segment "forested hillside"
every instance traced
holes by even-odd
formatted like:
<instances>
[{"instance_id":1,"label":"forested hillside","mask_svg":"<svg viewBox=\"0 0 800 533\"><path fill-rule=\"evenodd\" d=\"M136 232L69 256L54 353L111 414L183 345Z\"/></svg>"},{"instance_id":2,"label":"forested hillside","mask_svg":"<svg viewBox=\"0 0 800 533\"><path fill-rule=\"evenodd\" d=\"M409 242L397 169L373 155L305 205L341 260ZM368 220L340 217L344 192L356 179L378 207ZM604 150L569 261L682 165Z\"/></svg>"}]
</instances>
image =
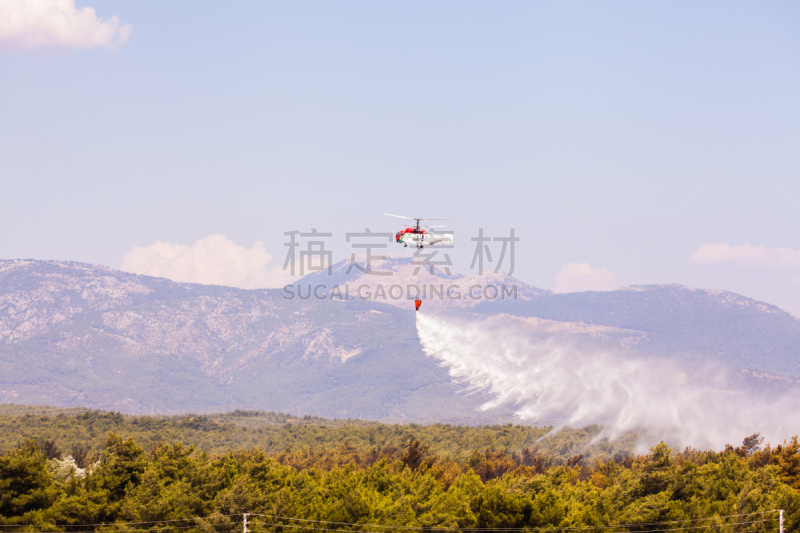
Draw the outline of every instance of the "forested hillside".
<instances>
[{"instance_id":1,"label":"forested hillside","mask_svg":"<svg viewBox=\"0 0 800 533\"><path fill-rule=\"evenodd\" d=\"M298 417L282 413L243 411L221 414L162 417L133 416L101 411L10 405L0 405L0 453L20 446L28 439L51 443L62 456L81 454L87 463L98 456L108 433L113 432L133 439L147 451L163 442L196 446L197 450L220 455L239 449L257 448L269 454L307 450L337 450L343 447L360 452L390 446L401 447L418 438L428 446L431 452L448 459L463 460L474 451L487 449L521 453L525 448L534 449L539 456L550 462L564 461L581 454L588 458L609 458L617 454L624 455L632 451L636 435L632 434L611 443L603 440L597 443L591 443L601 430L601 426L594 425L576 429L566 428L544 439L550 428L508 424L476 427L445 424L419 425L388 424L357 420L331 420L308 416Z\"/></svg>"},{"instance_id":2,"label":"forested hillside","mask_svg":"<svg viewBox=\"0 0 800 533\"><path fill-rule=\"evenodd\" d=\"M796 438L779 446L763 446L757 435L746 438L741 446L720 451L685 450L677 454L662 442L640 457L619 453L610 458L592 460L578 454L565 460L527 447L518 452L499 447L487 447L449 458L410 433L424 428L412 427L401 442L369 445L346 440L333 447L323 445L270 451L254 447L212 453L176 442L144 446L135 438L111 432L102 437L101 445L80 457L80 465L60 452L56 441L26 439L0 456L0 525L9 532L114 531L180 531L204 533L241 531L244 513L249 513L249 531L347 531L523 529L665 532L669 531L758 532L777 531L779 508L786 511L787 531L797 531L800 515L800 447ZM130 429L149 420L88 412L73 416L23 415L14 430L61 431L65 444L77 420L91 433L124 419L120 429ZM463 443L481 432L498 437L531 430L504 427L484 428L430 427L431 435L465 436ZM210 431L211 420L195 418L137 430L140 437L159 427L176 430ZM375 426L342 423L335 428L374 430ZM255 424L235 427L251 432L268 426ZM9 437L9 417L4 417L2 435ZM305 421L296 427L312 427L322 421Z\"/></svg>"}]
</instances>

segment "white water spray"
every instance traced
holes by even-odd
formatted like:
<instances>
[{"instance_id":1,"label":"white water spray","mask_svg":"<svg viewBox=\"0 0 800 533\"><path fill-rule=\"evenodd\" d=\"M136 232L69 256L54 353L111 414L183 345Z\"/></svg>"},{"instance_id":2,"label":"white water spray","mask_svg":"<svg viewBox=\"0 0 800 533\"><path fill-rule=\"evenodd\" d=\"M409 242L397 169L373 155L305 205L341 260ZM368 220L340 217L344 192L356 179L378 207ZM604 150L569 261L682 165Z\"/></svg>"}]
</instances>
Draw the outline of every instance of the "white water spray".
<instances>
[{"instance_id":1,"label":"white water spray","mask_svg":"<svg viewBox=\"0 0 800 533\"><path fill-rule=\"evenodd\" d=\"M485 411L504 404L514 406L516 417L521 421L543 425L576 427L594 423L603 424L604 430L597 438L613 439L628 431L639 430L642 435L638 453L662 439L674 446L692 446L707 449L720 449L727 443L738 445L745 436L758 432L774 445L797 434L800 429L800 415L794 407L800 397L796 389L776 398L767 399L736 385L740 378L716 365L708 364L688 371L685 363L646 355L590 339L555 335L537 338L511 321L502 326L464 322L446 315L434 316L418 313L417 328L426 355L440 360L454 379L467 385L468 390L488 392L491 398L480 408Z\"/></svg>"}]
</instances>

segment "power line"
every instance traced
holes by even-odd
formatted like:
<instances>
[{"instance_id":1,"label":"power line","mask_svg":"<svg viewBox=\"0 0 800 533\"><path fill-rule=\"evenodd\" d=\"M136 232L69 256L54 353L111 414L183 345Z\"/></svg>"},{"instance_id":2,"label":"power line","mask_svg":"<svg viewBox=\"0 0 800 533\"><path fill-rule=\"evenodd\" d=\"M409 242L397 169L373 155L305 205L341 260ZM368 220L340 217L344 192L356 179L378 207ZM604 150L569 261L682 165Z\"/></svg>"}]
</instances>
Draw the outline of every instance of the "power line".
<instances>
[{"instance_id":1,"label":"power line","mask_svg":"<svg viewBox=\"0 0 800 533\"><path fill-rule=\"evenodd\" d=\"M639 524L630 524L617 526L598 526L594 528L556 528L546 527L532 528L528 527L522 528L463 528L458 526L448 527L418 527L413 529L435 531L558 531L581 529L613 529L630 526L635 526ZM689 529L702 529L715 527L728 526L746 525L770 522L775 519L767 520L714 524L684 528L654 529L641 531L618 531L614 533L660 533L672 531L681 531ZM305 525L274 523L264 523L250 522L251 529L261 526L300 529L305 530L334 532L351 532L351 529L314 527ZM396 529L409 529L409 526L377 526L373 524L353 524L353 526L359 526L382 527ZM374 531L359 529L358 533L379 533ZM252 533L253 529L247 530Z\"/></svg>"},{"instance_id":2,"label":"power line","mask_svg":"<svg viewBox=\"0 0 800 533\"><path fill-rule=\"evenodd\" d=\"M375 524L339 522L285 517L253 513L249 515L280 520L287 520L326 525L412 530L450 530L457 529L461 531L531 531L545 530L550 531L582 531L603 530L667 524L683 523L759 515L779 512L776 510L732 515L725 515L703 518L647 523L624 523L613 525L599 526L565 527L560 528L556 527L492 528L478 528L418 526L385 525ZM740 525L760 523L775 520L775 517L763 520L738 522L734 522L677 528L658 529L648 530L648 532L656 532L673 531L732 525ZM269 524L284 527L304 527L308 529L318 529L304 526L287 524ZM318 528L324 531L338 531L336 530Z\"/></svg>"},{"instance_id":3,"label":"power line","mask_svg":"<svg viewBox=\"0 0 800 533\"><path fill-rule=\"evenodd\" d=\"M290 528L294 528L306 530L321 531L333 532L346 531L351 531L349 530L341 529L319 528L312 527L303 525L283 524L279 523L266 523L260 524L253 522L251 524L252 527L265 526L271 527ZM359 533L379 533L373 531L365 530L359 530ZM392 527L390 526L380 526L383 527Z\"/></svg>"},{"instance_id":4,"label":"power line","mask_svg":"<svg viewBox=\"0 0 800 533\"><path fill-rule=\"evenodd\" d=\"M155 531L178 530L196 529L198 525L193 525L191 526L172 526L165 528L128 529L115 529L111 531L114 533L128 533L137 532L141 533L145 531ZM228 526L226 530L217 530L217 533L227 533L235 529L239 530L239 524L220 524ZM81 531L72 531L69 533L97 533L97 530L83 530ZM38 531L34 533L65 533L62 531ZM31 533L29 532L12 532L15 533ZM215 524L209 524L213 526Z\"/></svg>"},{"instance_id":5,"label":"power line","mask_svg":"<svg viewBox=\"0 0 800 533\"><path fill-rule=\"evenodd\" d=\"M45 524L52 527L87 527L108 526L131 525L156 524L180 522L194 520L207 520L217 518L225 518L237 516L242 516L243 512L225 515L213 515L166 520L143 521L137 522L123 522L101 523L75 524ZM44 524L0 524L0 527L38 527ZM213 525L229 525L227 524L210 524ZM36 532L39 533L47 533L45 532ZM115 530L118 531L125 531L123 530ZM76 533L78 532L69 532Z\"/></svg>"},{"instance_id":6,"label":"power line","mask_svg":"<svg viewBox=\"0 0 800 533\"><path fill-rule=\"evenodd\" d=\"M252 513L240 513L148 521L78 524L46 524L45 526L57 528L115 526L132 526L152 524L163 524L243 516L269 518L275 520L283 520L322 525L402 530L469 531L583 531L616 530L635 527L690 523L722 519L747 517L782 512L777 509L743 514L721 515L699 518L656 522L624 523L608 525L573 527L534 527L512 528L473 528L438 526L412 526L357 523L317 520ZM671 531L681 531L714 527L747 525L771 522L777 518L765 518L767 519L718 523L674 528L652 529L637 533L661 533ZM350 531L340 528L313 527L301 524L268 523L248 522L251 529L261 526L274 527L282 527L320 531ZM176 525L159 528L147 528L148 531L182 530L196 528L198 525ZM224 523L205 523L212 527L223 527L228 529L239 528L239 523L224 522ZM0 524L0 527L40 527L44 524ZM141 527L134 529L114 529L115 533L143 531ZM69 533L95 533L95 530L69 530ZM40 531L36 533L64 533L61 531ZM361 533L386 533L384 532L371 532L360 528ZM614 533L635 533L627 531L617 531ZM13 531L3 530L7 533L18 533Z\"/></svg>"}]
</instances>

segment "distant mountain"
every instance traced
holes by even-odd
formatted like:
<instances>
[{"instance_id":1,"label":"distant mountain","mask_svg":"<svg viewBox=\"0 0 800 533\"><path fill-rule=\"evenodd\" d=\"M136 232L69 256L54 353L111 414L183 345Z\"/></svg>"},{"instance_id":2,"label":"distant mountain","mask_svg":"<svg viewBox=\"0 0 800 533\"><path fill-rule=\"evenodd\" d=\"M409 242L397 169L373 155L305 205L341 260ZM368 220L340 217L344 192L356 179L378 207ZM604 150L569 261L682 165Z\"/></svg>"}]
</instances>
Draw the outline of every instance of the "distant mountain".
<instances>
[{"instance_id":1,"label":"distant mountain","mask_svg":"<svg viewBox=\"0 0 800 533\"><path fill-rule=\"evenodd\" d=\"M579 322L641 332L642 337L637 343L638 349L655 355L696 359L711 359L732 367L760 370L800 378L800 320L780 308L726 291L704 290L677 285L630 286L614 291L558 294L548 293L534 299L503 302L483 302L474 309L478 313L492 315L501 312L514 315L535 317L564 322Z\"/></svg>"},{"instance_id":2,"label":"distant mountain","mask_svg":"<svg viewBox=\"0 0 800 533\"><path fill-rule=\"evenodd\" d=\"M552 292L531 286L501 272L487 272L482 275L462 275L445 266L429 263L424 257L416 258L409 255L389 254L383 259L371 261L369 272L363 272L354 265L366 269L366 258L358 254L351 265L351 260L343 260L328 269L309 274L296 284L303 295L308 294L308 288L325 287L330 291L335 286L348 287L350 295L407 309L417 292L424 301L426 309L472 309L488 298L500 302L509 300L529 301ZM384 287L382 293L378 286ZM492 289L484 292L487 287Z\"/></svg>"},{"instance_id":3,"label":"distant mountain","mask_svg":"<svg viewBox=\"0 0 800 533\"><path fill-rule=\"evenodd\" d=\"M183 283L126 273L104 267L68 262L18 260L0 262L0 402L30 403L114 409L133 413L228 410L238 408L272 410L328 417L478 423L510 420L511 408L487 412L475 411L485 398L460 393L464 387L451 381L446 370L424 355L415 330L413 305L406 297L373 301L358 299L354 290L363 285L372 298L384 280L339 263L328 272L316 272L286 290L249 290ZM518 323L542 334L563 332L634 348L652 356L676 355L716 359L734 368L748 368L747 379L765 386L800 376L800 321L780 309L730 293L668 286L637 287L602 293L552 294L499 273L482 277L424 270L418 273L408 257L391 257L373 267L393 272L389 286L428 285L449 287L462 298L427 299L423 312L446 312L455 317ZM481 295L488 285L516 286L515 298L489 300L464 297L471 289ZM350 285L349 299L332 297L333 285ZM325 285L317 293L326 299L308 298L308 289Z\"/></svg>"},{"instance_id":4,"label":"distant mountain","mask_svg":"<svg viewBox=\"0 0 800 533\"><path fill-rule=\"evenodd\" d=\"M726 291L696 289L675 284L626 287L613 291L558 294L531 286L502 273L489 272L483 276L463 276L452 272L448 275L441 267L436 267L432 276L427 269L415 266L410 257L391 256L373 264L373 270L394 272L391 281L350 268L346 260L334 266L330 272L317 272L304 278L300 284L315 286L321 283L349 285L352 293L357 287L368 287L362 292L375 298L376 284L416 285L454 287L453 294L460 294L461 298L432 297L424 303L425 309L448 310L475 318L501 314L542 319L560 324L547 326L547 331L580 331L595 338L612 339L624 346L634 346L640 351L653 355L692 360L713 360L728 366L796 377L800 377L800 320L778 307ZM409 309L408 299L379 298L378 301ZM496 287L490 291L473 290L476 298L470 298L470 286ZM602 330L591 331L575 324L603 326ZM513 297L494 297L502 294L513 291Z\"/></svg>"},{"instance_id":5,"label":"distant mountain","mask_svg":"<svg viewBox=\"0 0 800 533\"><path fill-rule=\"evenodd\" d=\"M406 420L498 421L505 413L478 416L474 411L481 399L457 394L462 387L451 382L445 370L423 355L414 327L414 312L379 303L302 300L285 301L283 290L242 290L228 287L175 283L165 279L130 274L99 266L55 261L0 261L0 401L68 406L78 405L137 413L224 410L241 407L336 417Z\"/></svg>"}]
</instances>

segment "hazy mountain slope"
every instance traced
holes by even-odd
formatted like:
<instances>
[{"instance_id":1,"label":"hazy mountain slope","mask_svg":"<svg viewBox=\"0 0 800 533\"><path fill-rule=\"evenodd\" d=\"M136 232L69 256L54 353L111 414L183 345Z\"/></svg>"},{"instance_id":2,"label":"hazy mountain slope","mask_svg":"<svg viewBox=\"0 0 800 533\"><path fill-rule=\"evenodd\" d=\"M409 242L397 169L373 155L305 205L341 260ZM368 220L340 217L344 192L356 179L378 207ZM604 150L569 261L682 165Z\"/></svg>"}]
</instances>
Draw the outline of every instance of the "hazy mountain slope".
<instances>
[{"instance_id":1,"label":"hazy mountain slope","mask_svg":"<svg viewBox=\"0 0 800 533\"><path fill-rule=\"evenodd\" d=\"M424 266L425 257L416 258L409 254L387 254L385 259L371 261L373 273L363 273L350 264L350 259L335 264L328 270L315 272L307 275L296 284L304 295L309 294L309 287L314 288L320 287L319 292L324 292L323 286L330 290L337 284L343 292L345 286L349 286L349 294L354 297L360 295L368 299L407 309L412 307L408 294L418 288L425 303L425 310L440 310L469 309L481 303L484 297L481 291L475 291L475 297L470 296L470 287L492 285L499 292L504 285L509 292L513 291L518 299L525 301L553 293L524 283L501 272L487 272L480 276L476 274L465 276L436 264L431 273L430 264ZM404 290L402 298L393 298L390 291L391 286ZM356 262L363 267L366 263L364 255L356 255ZM378 285L382 285L386 294L382 297L377 289ZM502 300L493 291L488 296ZM390 276L378 275L389 271ZM440 260L434 256L433 261Z\"/></svg>"},{"instance_id":2,"label":"hazy mountain slope","mask_svg":"<svg viewBox=\"0 0 800 533\"><path fill-rule=\"evenodd\" d=\"M373 269L393 271L391 279L368 275L354 269L347 275L348 262L344 261L333 266L330 273L320 272L304 277L302 284L350 284L351 290L365 284L373 296L375 283L405 283L457 285L462 295L475 283L515 286L518 298L492 301L465 299L458 300L436 299L423 302L426 310L486 317L503 314L557 321L561 326L549 330L572 331L580 328L579 323L618 328L616 333L585 332L595 338L613 339L625 346L635 344L637 349L653 355L717 361L734 368L747 368L800 377L800 320L775 306L753 300L731 292L697 289L676 285L662 285L627 287L614 291L559 294L533 287L501 273L476 276L447 275L439 266L434 275L410 265L411 257L390 255L387 259L373 263ZM386 299L386 303L405 308L411 307L409 301Z\"/></svg>"},{"instance_id":3,"label":"hazy mountain slope","mask_svg":"<svg viewBox=\"0 0 800 533\"><path fill-rule=\"evenodd\" d=\"M464 386L452 383L446 371L423 353L416 330L413 306L408 300L382 302L284 299L284 290L243 290L227 287L184 284L85 264L47 261L0 261L0 402L88 406L134 412L222 411L238 408L278 410L329 417L359 417L388 420L495 422L508 419L511 408L489 413L475 412L484 398L459 394ZM676 355L717 359L735 368L746 367L760 371L749 375L769 387L773 379L762 371L799 375L800 329L797 319L780 309L730 293L699 290L676 286L642 287L603 293L552 294L500 274L484 278L453 275L427 277L429 283L518 283L518 301L425 301L423 313L446 313L459 320L486 320L518 326L541 335L566 334L623 346L659 356ZM364 283L374 288L376 280L355 270L346 276L346 263L337 264L331 277L318 272L301 280L300 284ZM392 282L411 279L409 258L389 258L385 266L397 273Z\"/></svg>"},{"instance_id":4,"label":"hazy mountain slope","mask_svg":"<svg viewBox=\"0 0 800 533\"><path fill-rule=\"evenodd\" d=\"M501 312L522 316L529 316L561 321L581 322L640 331L646 333L636 348L659 355L712 358L734 367L753 368L800 377L800 320L775 306L753 300L731 292L695 289L678 285L630 287L614 291L559 294L546 294L531 300L500 303L482 303L474 310L489 315Z\"/></svg>"},{"instance_id":5,"label":"hazy mountain slope","mask_svg":"<svg viewBox=\"0 0 800 533\"><path fill-rule=\"evenodd\" d=\"M0 396L5 401L114 408L131 412L171 412L179 410L215 410L242 407L292 411L331 417L356 416L383 419L471 419L480 399L455 394L461 387L451 383L445 371L422 353L414 326L414 312L370 302L285 301L280 290L248 291L225 287L182 284L76 263L30 261L2 261L0 267Z\"/></svg>"}]
</instances>

